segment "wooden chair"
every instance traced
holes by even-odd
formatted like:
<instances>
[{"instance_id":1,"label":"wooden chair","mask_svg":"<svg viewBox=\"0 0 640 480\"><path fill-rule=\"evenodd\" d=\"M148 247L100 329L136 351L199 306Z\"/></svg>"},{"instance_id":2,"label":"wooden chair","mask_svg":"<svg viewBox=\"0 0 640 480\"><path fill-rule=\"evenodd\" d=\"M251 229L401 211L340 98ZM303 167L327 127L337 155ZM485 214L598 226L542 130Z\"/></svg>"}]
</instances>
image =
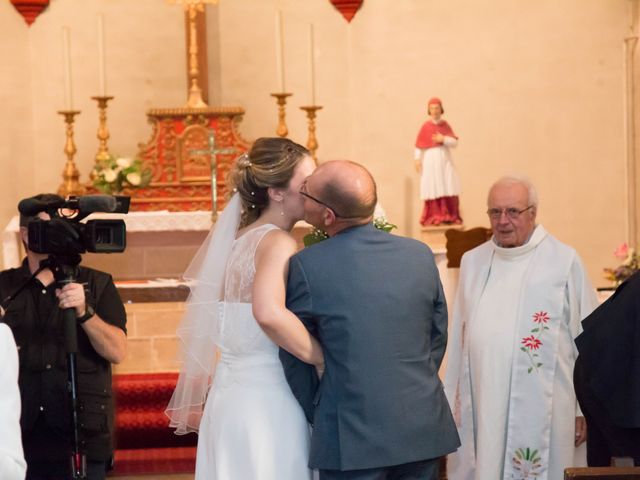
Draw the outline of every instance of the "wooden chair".
<instances>
[{"instance_id":1,"label":"wooden chair","mask_svg":"<svg viewBox=\"0 0 640 480\"><path fill-rule=\"evenodd\" d=\"M467 230L450 229L445 231L447 256L447 268L459 268L462 255L467 251L472 249L490 239L492 234L490 229L483 227L478 227Z\"/></svg>"},{"instance_id":2,"label":"wooden chair","mask_svg":"<svg viewBox=\"0 0 640 480\"><path fill-rule=\"evenodd\" d=\"M600 479L607 480L640 480L640 467L589 467L587 468L569 468L565 469L564 480L596 480Z\"/></svg>"}]
</instances>

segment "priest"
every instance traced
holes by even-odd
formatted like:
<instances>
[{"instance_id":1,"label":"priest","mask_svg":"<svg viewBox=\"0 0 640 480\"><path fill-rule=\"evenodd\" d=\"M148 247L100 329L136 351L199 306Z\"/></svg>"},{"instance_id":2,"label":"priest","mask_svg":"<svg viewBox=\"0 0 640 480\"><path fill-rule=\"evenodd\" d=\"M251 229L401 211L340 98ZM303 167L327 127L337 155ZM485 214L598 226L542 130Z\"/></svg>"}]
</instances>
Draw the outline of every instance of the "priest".
<instances>
[{"instance_id":1,"label":"priest","mask_svg":"<svg viewBox=\"0 0 640 480\"><path fill-rule=\"evenodd\" d=\"M450 480L473 480L529 478L544 480L563 478L564 467L585 465L586 424L577 405L572 383L572 373L576 355L573 339L580 333L580 321L594 309L597 303L595 292L575 250L554 238L540 225L536 225L538 202L535 187L525 179L505 176L491 187L488 197L488 213L493 233L492 239L467 253L462 258L459 285L455 303L445 390L454 413L462 443L461 449L449 456L448 471Z\"/></svg>"}]
</instances>

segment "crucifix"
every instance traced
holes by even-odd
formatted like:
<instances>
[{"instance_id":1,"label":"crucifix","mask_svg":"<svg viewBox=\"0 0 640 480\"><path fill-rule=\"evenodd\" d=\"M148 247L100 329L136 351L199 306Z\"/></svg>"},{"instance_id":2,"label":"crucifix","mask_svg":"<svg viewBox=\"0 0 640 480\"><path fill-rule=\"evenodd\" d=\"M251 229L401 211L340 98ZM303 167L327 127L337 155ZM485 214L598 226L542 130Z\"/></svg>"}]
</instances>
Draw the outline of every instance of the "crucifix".
<instances>
[{"instance_id":1,"label":"crucifix","mask_svg":"<svg viewBox=\"0 0 640 480\"><path fill-rule=\"evenodd\" d=\"M217 187L218 165L217 156L221 154L230 154L237 153L238 149L233 147L221 148L216 147L215 131L213 129L209 129L208 138L208 149L190 150L189 155L209 155L210 159L211 183L212 211L212 221L216 221L217 217L218 203Z\"/></svg>"}]
</instances>

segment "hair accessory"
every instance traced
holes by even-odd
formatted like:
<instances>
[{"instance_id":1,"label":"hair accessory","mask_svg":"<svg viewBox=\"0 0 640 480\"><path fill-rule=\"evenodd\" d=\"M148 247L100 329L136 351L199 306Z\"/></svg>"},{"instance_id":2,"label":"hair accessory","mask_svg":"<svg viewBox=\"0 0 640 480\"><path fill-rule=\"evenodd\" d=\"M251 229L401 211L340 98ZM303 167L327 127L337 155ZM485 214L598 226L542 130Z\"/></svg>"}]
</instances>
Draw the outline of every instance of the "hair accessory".
<instances>
[{"instance_id":1,"label":"hair accessory","mask_svg":"<svg viewBox=\"0 0 640 480\"><path fill-rule=\"evenodd\" d=\"M251 209L255 209L255 204L251 204Z\"/></svg>"},{"instance_id":2,"label":"hair accessory","mask_svg":"<svg viewBox=\"0 0 640 480\"><path fill-rule=\"evenodd\" d=\"M252 190L251 195L254 196L255 194L254 190L253 192Z\"/></svg>"},{"instance_id":3,"label":"hair accessory","mask_svg":"<svg viewBox=\"0 0 640 480\"><path fill-rule=\"evenodd\" d=\"M252 164L247 153L243 153L238 159L238 164L240 167L245 169L251 166Z\"/></svg>"}]
</instances>

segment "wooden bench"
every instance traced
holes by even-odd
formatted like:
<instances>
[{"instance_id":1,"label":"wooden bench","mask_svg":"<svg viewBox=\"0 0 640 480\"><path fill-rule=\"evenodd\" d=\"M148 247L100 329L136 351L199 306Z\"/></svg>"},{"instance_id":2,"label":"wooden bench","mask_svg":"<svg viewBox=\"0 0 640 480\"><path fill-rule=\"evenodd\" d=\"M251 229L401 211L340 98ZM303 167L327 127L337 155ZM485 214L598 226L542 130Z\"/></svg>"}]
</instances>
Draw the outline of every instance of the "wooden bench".
<instances>
[{"instance_id":1,"label":"wooden bench","mask_svg":"<svg viewBox=\"0 0 640 480\"><path fill-rule=\"evenodd\" d=\"M589 467L587 468L569 468L565 469L564 480L595 480L599 479L608 480L640 480L640 467Z\"/></svg>"}]
</instances>

